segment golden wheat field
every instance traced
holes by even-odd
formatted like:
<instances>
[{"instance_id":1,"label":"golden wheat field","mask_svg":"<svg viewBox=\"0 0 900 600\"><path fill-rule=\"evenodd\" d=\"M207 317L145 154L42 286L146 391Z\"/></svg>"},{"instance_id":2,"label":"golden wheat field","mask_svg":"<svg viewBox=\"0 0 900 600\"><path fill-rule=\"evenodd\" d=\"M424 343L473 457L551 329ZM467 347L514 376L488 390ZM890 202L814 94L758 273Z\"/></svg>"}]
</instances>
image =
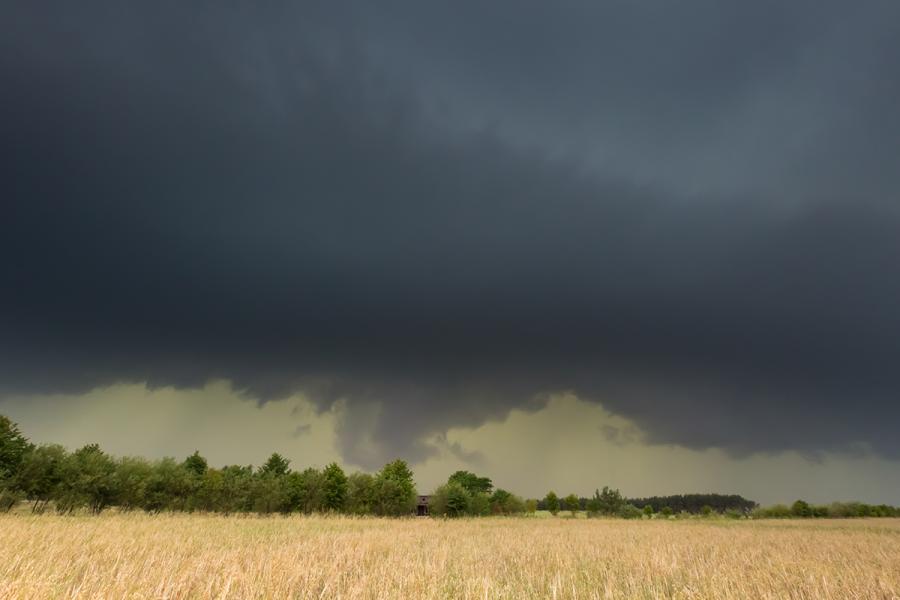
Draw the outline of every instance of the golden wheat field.
<instances>
[{"instance_id":1,"label":"golden wheat field","mask_svg":"<svg viewBox=\"0 0 900 600\"><path fill-rule=\"evenodd\" d=\"M300 517L274 518L177 515L110 514L99 517L0 515L0 598L567 598L840 599L900 597L900 519L829 521L634 521L551 518L496 518L465 520Z\"/></svg>"}]
</instances>

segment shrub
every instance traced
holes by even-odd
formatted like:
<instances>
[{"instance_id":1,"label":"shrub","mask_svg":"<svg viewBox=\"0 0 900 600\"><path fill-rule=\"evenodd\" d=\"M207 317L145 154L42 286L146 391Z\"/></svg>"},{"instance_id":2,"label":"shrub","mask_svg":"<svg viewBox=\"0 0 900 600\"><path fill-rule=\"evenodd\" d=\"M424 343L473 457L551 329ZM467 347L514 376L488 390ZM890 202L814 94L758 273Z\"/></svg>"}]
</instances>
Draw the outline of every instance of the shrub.
<instances>
[{"instance_id":1,"label":"shrub","mask_svg":"<svg viewBox=\"0 0 900 600\"><path fill-rule=\"evenodd\" d=\"M638 508L631 504L623 504L616 513L618 517L625 519L639 519L643 517L644 513Z\"/></svg>"}]
</instances>

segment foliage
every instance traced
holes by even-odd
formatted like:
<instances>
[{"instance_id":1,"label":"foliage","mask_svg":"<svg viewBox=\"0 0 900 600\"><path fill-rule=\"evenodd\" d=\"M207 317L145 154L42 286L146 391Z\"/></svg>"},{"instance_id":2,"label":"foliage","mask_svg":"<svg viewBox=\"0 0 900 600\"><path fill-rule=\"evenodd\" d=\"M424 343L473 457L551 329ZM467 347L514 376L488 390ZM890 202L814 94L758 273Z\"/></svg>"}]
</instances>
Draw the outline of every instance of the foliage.
<instances>
[{"instance_id":1,"label":"foliage","mask_svg":"<svg viewBox=\"0 0 900 600\"><path fill-rule=\"evenodd\" d=\"M386 516L397 516L410 514L414 509L416 502L416 492L412 473L405 461L399 459L385 465L375 478L374 510L376 514Z\"/></svg>"},{"instance_id":2,"label":"foliage","mask_svg":"<svg viewBox=\"0 0 900 600\"><path fill-rule=\"evenodd\" d=\"M687 512L693 514L700 514L704 506L710 506L714 512L723 513L729 509L738 511L744 514L748 514L759 505L755 502L738 495L706 494L683 494L685 495L657 496L645 498L632 498L627 501L641 509L649 504L655 512L660 512L664 506L668 506L675 512Z\"/></svg>"},{"instance_id":3,"label":"foliage","mask_svg":"<svg viewBox=\"0 0 900 600\"><path fill-rule=\"evenodd\" d=\"M554 491L549 491L544 500L545 507L553 516L557 515L560 509L560 503L558 497Z\"/></svg>"},{"instance_id":4,"label":"foliage","mask_svg":"<svg viewBox=\"0 0 900 600\"><path fill-rule=\"evenodd\" d=\"M580 510L580 501L578 496L574 493L564 497L563 502L564 508L570 511L572 517L574 517L577 511Z\"/></svg>"},{"instance_id":5,"label":"foliage","mask_svg":"<svg viewBox=\"0 0 900 600\"><path fill-rule=\"evenodd\" d=\"M486 477L480 477L475 474L468 471L457 471L448 478L448 483L453 482L460 485L470 494L474 494L481 493L490 495L493 488L493 484L491 479Z\"/></svg>"},{"instance_id":6,"label":"foliage","mask_svg":"<svg viewBox=\"0 0 900 600\"><path fill-rule=\"evenodd\" d=\"M468 490L461 485L458 481L449 481L434 490L429 502L429 513L436 516L459 517L468 514L472 497Z\"/></svg>"},{"instance_id":7,"label":"foliage","mask_svg":"<svg viewBox=\"0 0 900 600\"><path fill-rule=\"evenodd\" d=\"M12 479L19 469L31 445L19 429L18 425L5 416L0 415L0 482Z\"/></svg>"},{"instance_id":8,"label":"foliage","mask_svg":"<svg viewBox=\"0 0 900 600\"><path fill-rule=\"evenodd\" d=\"M366 473L357 472L351 474L348 478L347 492L348 496L346 506L347 512L359 515L372 514L374 511L375 499L375 480L373 476Z\"/></svg>"},{"instance_id":9,"label":"foliage","mask_svg":"<svg viewBox=\"0 0 900 600\"><path fill-rule=\"evenodd\" d=\"M299 472L290 470L290 460L274 452L258 471L247 465L212 468L198 450L180 462L172 458L152 461L137 457L113 458L91 443L69 454L61 445L32 445L11 420L0 415L0 461L3 467L0 482L0 511L9 510L23 501L29 502L33 513L43 513L50 506L63 515L85 510L98 514L113 505L123 512L142 510L153 514L170 511L274 514L332 512L365 515L403 516L412 514L417 500L412 471L403 460L392 461L375 474L353 473L348 477L336 462L320 470L311 467ZM666 518L674 513L672 503L680 516L721 514L736 519L751 515L755 518L843 518L900 516L900 508L849 501L816 506L799 499L790 506L778 505L762 508L739 496L699 494L626 501L618 490L605 486L588 500L571 494L561 501L552 490L543 500L524 500L507 490L493 487L491 479L466 471L456 471L432 495L430 511L435 515L457 516L512 515L544 509L556 516L561 509L574 512L585 506L590 516L605 515L632 519L657 513Z\"/></svg>"},{"instance_id":10,"label":"foliage","mask_svg":"<svg viewBox=\"0 0 900 600\"><path fill-rule=\"evenodd\" d=\"M641 519L643 516L643 511L631 504L626 503L617 509L616 516L625 519Z\"/></svg>"},{"instance_id":11,"label":"foliage","mask_svg":"<svg viewBox=\"0 0 900 600\"><path fill-rule=\"evenodd\" d=\"M489 500L490 509L490 513L496 515L511 515L525 513L525 502L519 497L503 489L499 488L494 491Z\"/></svg>"},{"instance_id":12,"label":"foliage","mask_svg":"<svg viewBox=\"0 0 900 600\"><path fill-rule=\"evenodd\" d=\"M325 510L338 512L343 510L347 501L348 487L348 480L343 470L340 466L333 462L323 470L323 507Z\"/></svg>"},{"instance_id":13,"label":"foliage","mask_svg":"<svg viewBox=\"0 0 900 600\"><path fill-rule=\"evenodd\" d=\"M595 490L594 496L586 502L589 517L600 515L608 516L617 514L626 504L625 500L618 489L613 489L605 485L601 490Z\"/></svg>"},{"instance_id":14,"label":"foliage","mask_svg":"<svg viewBox=\"0 0 900 600\"><path fill-rule=\"evenodd\" d=\"M801 517L799 518L811 517L813 513L811 506L806 502L802 500L798 499L792 504L791 508L791 512L794 517Z\"/></svg>"},{"instance_id":15,"label":"foliage","mask_svg":"<svg viewBox=\"0 0 900 600\"><path fill-rule=\"evenodd\" d=\"M57 512L69 513L86 506L93 514L98 514L111 504L115 498L114 474L116 465L111 458L101 450L97 444L89 444L77 450L66 458L61 465L61 480L56 499Z\"/></svg>"},{"instance_id":16,"label":"foliage","mask_svg":"<svg viewBox=\"0 0 900 600\"><path fill-rule=\"evenodd\" d=\"M265 475L269 475L277 477L282 477L288 474L290 470L290 461L275 451L260 469L260 474Z\"/></svg>"},{"instance_id":17,"label":"foliage","mask_svg":"<svg viewBox=\"0 0 900 600\"><path fill-rule=\"evenodd\" d=\"M208 468L207 460L199 454L199 451L195 451L194 453L186 458L183 464L184 468L191 474L196 477L202 477L206 472Z\"/></svg>"}]
</instances>

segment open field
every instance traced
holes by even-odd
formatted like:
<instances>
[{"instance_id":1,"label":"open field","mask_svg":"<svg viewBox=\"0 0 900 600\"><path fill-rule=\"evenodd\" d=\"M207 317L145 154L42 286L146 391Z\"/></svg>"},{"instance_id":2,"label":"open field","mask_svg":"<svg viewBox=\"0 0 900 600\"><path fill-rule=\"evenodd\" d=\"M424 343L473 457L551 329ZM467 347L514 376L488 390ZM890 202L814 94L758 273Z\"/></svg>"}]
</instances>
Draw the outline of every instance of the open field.
<instances>
[{"instance_id":1,"label":"open field","mask_svg":"<svg viewBox=\"0 0 900 600\"><path fill-rule=\"evenodd\" d=\"M900 598L900 519L808 521L636 521L553 518L492 518L450 521L431 519L394 520L314 517L274 518L139 514L65 517L0 514L0 598L691 598L802 598L807 599Z\"/></svg>"}]
</instances>

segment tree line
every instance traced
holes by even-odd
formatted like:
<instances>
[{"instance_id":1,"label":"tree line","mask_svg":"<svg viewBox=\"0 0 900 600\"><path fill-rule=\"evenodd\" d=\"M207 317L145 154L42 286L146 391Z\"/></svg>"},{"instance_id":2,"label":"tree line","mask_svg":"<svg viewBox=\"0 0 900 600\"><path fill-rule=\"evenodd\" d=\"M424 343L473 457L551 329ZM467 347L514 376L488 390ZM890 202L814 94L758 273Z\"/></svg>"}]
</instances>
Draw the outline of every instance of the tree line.
<instances>
[{"instance_id":1,"label":"tree line","mask_svg":"<svg viewBox=\"0 0 900 600\"><path fill-rule=\"evenodd\" d=\"M391 461L375 474L357 472L347 475L339 465L332 463L322 469L309 468L298 471L290 469L290 461L276 452L260 467L240 466L210 467L205 458L196 452L182 461L169 458L152 461L137 457L112 457L95 444L86 445L72 452L57 444L33 445L23 436L15 423L0 414L0 510L7 511L22 501L30 501L32 512L41 513L51 507L61 515L83 510L98 514L112 505L124 511L139 510L154 513L165 511L203 511L229 514L253 512L261 514L331 512L364 515L396 516L409 514L415 509L416 493L412 472L403 460Z\"/></svg>"},{"instance_id":2,"label":"tree line","mask_svg":"<svg viewBox=\"0 0 900 600\"><path fill-rule=\"evenodd\" d=\"M274 452L260 468L234 465L213 469L197 451L180 462L170 457L152 461L138 457L112 457L95 444L88 444L72 452L57 444L33 445L10 419L0 414L0 511L7 511L23 501L29 502L33 513L42 513L51 508L62 515L85 510L97 514L112 506L124 511L141 510L152 513L168 511L277 514L330 512L358 515L399 516L413 514L418 503L412 471L404 460L391 461L375 474L359 472L348 474L335 462L321 469L292 470L289 460ZM589 517L648 518L671 518L694 515L739 518L811 518L900 517L900 507L855 502L814 505L798 499L794 504L763 507L738 495L697 494L627 499L618 490L605 486L586 498L573 493L561 498L552 490L542 499L525 499L504 489L495 487L491 479L466 471L455 472L429 496L429 514L447 517L529 514L541 509L554 515L584 513Z\"/></svg>"}]
</instances>

